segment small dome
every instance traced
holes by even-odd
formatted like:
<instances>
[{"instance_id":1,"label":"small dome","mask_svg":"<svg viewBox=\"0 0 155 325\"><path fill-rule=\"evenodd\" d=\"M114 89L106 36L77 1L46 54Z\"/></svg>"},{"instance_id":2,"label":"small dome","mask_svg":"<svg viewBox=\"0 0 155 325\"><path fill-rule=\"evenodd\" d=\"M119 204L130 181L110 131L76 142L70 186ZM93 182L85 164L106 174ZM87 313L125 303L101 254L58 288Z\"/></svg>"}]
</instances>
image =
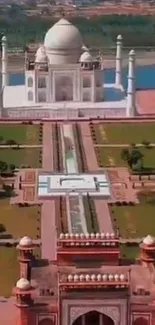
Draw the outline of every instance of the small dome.
<instances>
[{"instance_id":1,"label":"small dome","mask_svg":"<svg viewBox=\"0 0 155 325\"><path fill-rule=\"evenodd\" d=\"M82 39L79 30L73 25L68 21L66 19L62 18L48 30L45 36L44 40L44 44L47 49L53 50L65 50L81 48L82 46Z\"/></svg>"},{"instance_id":2,"label":"small dome","mask_svg":"<svg viewBox=\"0 0 155 325\"><path fill-rule=\"evenodd\" d=\"M40 46L37 51L35 57L36 57L35 60L36 63L42 63L47 62L48 59L46 53L44 46Z\"/></svg>"},{"instance_id":3,"label":"small dome","mask_svg":"<svg viewBox=\"0 0 155 325\"><path fill-rule=\"evenodd\" d=\"M7 39L5 35L3 35L1 39L2 42L7 42Z\"/></svg>"},{"instance_id":4,"label":"small dome","mask_svg":"<svg viewBox=\"0 0 155 325\"><path fill-rule=\"evenodd\" d=\"M86 62L92 62L93 60L92 56L89 51L86 51L83 53L82 54L80 57L79 62L83 63Z\"/></svg>"},{"instance_id":5,"label":"small dome","mask_svg":"<svg viewBox=\"0 0 155 325\"><path fill-rule=\"evenodd\" d=\"M17 288L22 290L26 290L30 288L30 283L27 279L23 278L22 278L18 280L16 284L16 286Z\"/></svg>"},{"instance_id":6,"label":"small dome","mask_svg":"<svg viewBox=\"0 0 155 325\"><path fill-rule=\"evenodd\" d=\"M88 51L89 51L89 47L88 49L84 44L81 49L83 50L81 51L85 51L83 52Z\"/></svg>"},{"instance_id":7,"label":"small dome","mask_svg":"<svg viewBox=\"0 0 155 325\"><path fill-rule=\"evenodd\" d=\"M32 239L30 237L26 236L22 238L19 243L20 246L31 246L32 244Z\"/></svg>"},{"instance_id":8,"label":"small dome","mask_svg":"<svg viewBox=\"0 0 155 325\"><path fill-rule=\"evenodd\" d=\"M155 240L154 237L153 237L149 235L147 236L143 239L143 244L150 246L155 244Z\"/></svg>"}]
</instances>

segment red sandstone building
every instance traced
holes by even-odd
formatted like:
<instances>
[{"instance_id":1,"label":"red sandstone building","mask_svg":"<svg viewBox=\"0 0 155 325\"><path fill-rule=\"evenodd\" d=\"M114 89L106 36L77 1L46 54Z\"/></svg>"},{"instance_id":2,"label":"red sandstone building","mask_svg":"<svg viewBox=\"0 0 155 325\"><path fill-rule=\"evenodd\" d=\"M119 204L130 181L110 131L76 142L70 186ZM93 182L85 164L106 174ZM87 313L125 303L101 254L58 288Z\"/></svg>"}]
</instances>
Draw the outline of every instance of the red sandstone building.
<instances>
[{"instance_id":1,"label":"red sandstone building","mask_svg":"<svg viewBox=\"0 0 155 325\"><path fill-rule=\"evenodd\" d=\"M155 252L155 241L151 236L147 236L140 245L139 258L134 265L121 265L119 245L119 239L113 234L102 234L78 234L60 234L57 244L57 262L42 261L41 265L33 256L33 251L35 247L31 239L27 237L23 238L18 245L20 269L20 279L17 283L13 291L16 303L18 325L108 325L151 325L155 324L155 276L154 268Z\"/></svg>"}]
</instances>

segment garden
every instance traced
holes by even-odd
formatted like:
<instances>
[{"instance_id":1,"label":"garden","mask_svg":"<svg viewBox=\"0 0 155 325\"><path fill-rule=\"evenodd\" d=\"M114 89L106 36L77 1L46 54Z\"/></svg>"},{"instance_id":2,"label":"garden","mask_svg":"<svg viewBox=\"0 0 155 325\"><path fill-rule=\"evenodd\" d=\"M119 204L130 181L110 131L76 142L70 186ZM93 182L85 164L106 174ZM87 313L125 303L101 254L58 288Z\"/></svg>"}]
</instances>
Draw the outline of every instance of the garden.
<instances>
[{"instance_id":1,"label":"garden","mask_svg":"<svg viewBox=\"0 0 155 325\"><path fill-rule=\"evenodd\" d=\"M31 237L34 239L40 238L41 236L40 223L41 223L40 218L41 220L41 209L39 205L34 205L30 206L26 205L25 206L20 204L18 205L14 205L10 204L9 199L10 198L0 198L0 236L2 238L9 238L7 237L13 238L17 238L22 237L26 235Z\"/></svg>"},{"instance_id":2,"label":"garden","mask_svg":"<svg viewBox=\"0 0 155 325\"><path fill-rule=\"evenodd\" d=\"M155 143L155 124L154 122L146 123L140 122L142 123L110 123L90 124L90 126L91 132L94 144L96 145L101 144L123 144L121 145L128 144L141 144L144 140L150 142Z\"/></svg>"},{"instance_id":3,"label":"garden","mask_svg":"<svg viewBox=\"0 0 155 325\"><path fill-rule=\"evenodd\" d=\"M142 191L144 192L139 192L138 196L140 204L124 205L126 204L122 205L121 204L117 205L109 205L111 216L114 226L114 228L118 230L120 234L121 237L126 238L141 238L146 236L149 234L153 236L155 236L155 224L154 220L155 210L155 192L147 191Z\"/></svg>"},{"instance_id":4,"label":"garden","mask_svg":"<svg viewBox=\"0 0 155 325\"><path fill-rule=\"evenodd\" d=\"M100 167L122 167L124 166L132 168L133 171L141 172L152 173L155 171L155 147L147 147L149 148L143 147L139 148L133 147L126 148L114 147L95 147L95 150L97 158L98 163Z\"/></svg>"},{"instance_id":5,"label":"garden","mask_svg":"<svg viewBox=\"0 0 155 325\"><path fill-rule=\"evenodd\" d=\"M32 168L40 168L42 165L42 148L26 148L22 149L18 148L10 149L0 149L0 172L3 173L11 172L16 168L25 168L23 167Z\"/></svg>"},{"instance_id":6,"label":"garden","mask_svg":"<svg viewBox=\"0 0 155 325\"><path fill-rule=\"evenodd\" d=\"M40 125L25 124L0 124L0 145L5 145L18 144L33 145L37 145L41 143L40 133L41 127Z\"/></svg>"},{"instance_id":7,"label":"garden","mask_svg":"<svg viewBox=\"0 0 155 325\"><path fill-rule=\"evenodd\" d=\"M0 266L1 270L0 275L0 296L3 297L7 298L11 296L13 287L18 279L19 279L19 267L18 256L18 252L15 247L8 247L0 246Z\"/></svg>"}]
</instances>

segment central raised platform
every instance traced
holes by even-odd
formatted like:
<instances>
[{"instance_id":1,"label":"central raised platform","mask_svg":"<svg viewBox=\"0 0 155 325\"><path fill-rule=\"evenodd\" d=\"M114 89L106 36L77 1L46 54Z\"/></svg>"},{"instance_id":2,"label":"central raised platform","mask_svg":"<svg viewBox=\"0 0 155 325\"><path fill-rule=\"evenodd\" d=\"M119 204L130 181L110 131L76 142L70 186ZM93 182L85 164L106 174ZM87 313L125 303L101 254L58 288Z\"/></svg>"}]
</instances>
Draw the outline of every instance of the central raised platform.
<instances>
[{"instance_id":1,"label":"central raised platform","mask_svg":"<svg viewBox=\"0 0 155 325\"><path fill-rule=\"evenodd\" d=\"M62 174L57 174L53 175L47 174L41 174L39 175L38 184L38 195L39 197L64 195L69 194L73 196L74 195L83 194L81 195L86 195L88 194L92 196L104 196L106 199L111 197L110 185L109 182L108 177L105 172L105 174L66 174L68 175Z\"/></svg>"}]
</instances>

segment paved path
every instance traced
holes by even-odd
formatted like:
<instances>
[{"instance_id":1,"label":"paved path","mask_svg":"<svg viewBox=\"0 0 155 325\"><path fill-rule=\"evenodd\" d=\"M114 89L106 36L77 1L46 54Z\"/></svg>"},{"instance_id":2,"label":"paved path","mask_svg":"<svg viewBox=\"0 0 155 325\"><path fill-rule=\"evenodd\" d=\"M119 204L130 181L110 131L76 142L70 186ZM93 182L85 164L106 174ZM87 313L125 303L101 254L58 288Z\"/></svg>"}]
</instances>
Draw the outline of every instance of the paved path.
<instances>
[{"instance_id":1,"label":"paved path","mask_svg":"<svg viewBox=\"0 0 155 325\"><path fill-rule=\"evenodd\" d=\"M93 172L100 170L99 166L98 165L95 152L90 129L89 124L88 122L84 122L80 124L80 127L82 136L82 140L85 152L87 165L89 171L95 171Z\"/></svg>"},{"instance_id":2,"label":"paved path","mask_svg":"<svg viewBox=\"0 0 155 325\"><path fill-rule=\"evenodd\" d=\"M85 122L87 123L83 123L80 125L81 129L82 139L85 152L88 169L91 172L93 172L101 170L98 165L95 152L94 150L92 138L89 123ZM100 231L101 232L113 232L113 228L111 220L111 218L108 206L107 201L99 200L94 200L96 211L96 213L98 220Z\"/></svg>"},{"instance_id":3,"label":"paved path","mask_svg":"<svg viewBox=\"0 0 155 325\"><path fill-rule=\"evenodd\" d=\"M45 201L42 205L41 212L41 229L42 251L42 257L43 259L54 260L56 259L56 247L57 235L56 231L55 212L56 214L55 207L55 203L54 199L49 201ZM54 166L53 165L53 149L52 128L52 123L48 123L43 125L43 166L42 166L44 170L49 170L53 171Z\"/></svg>"},{"instance_id":4,"label":"paved path","mask_svg":"<svg viewBox=\"0 0 155 325\"><path fill-rule=\"evenodd\" d=\"M100 232L111 233L115 232L114 231L112 224L111 219L109 212L109 210L107 202L103 200L94 200L96 211L96 213L98 221Z\"/></svg>"},{"instance_id":5,"label":"paved path","mask_svg":"<svg viewBox=\"0 0 155 325\"><path fill-rule=\"evenodd\" d=\"M42 166L44 170L53 170L53 146L52 131L52 127L51 123L47 123L43 125L43 150L42 154L43 160Z\"/></svg>"},{"instance_id":6,"label":"paved path","mask_svg":"<svg viewBox=\"0 0 155 325\"><path fill-rule=\"evenodd\" d=\"M43 203L42 207L41 224L41 229L42 249L42 257L43 259L47 259L50 261L56 260L56 251L57 235L56 231L55 212L55 202L54 200L50 200Z\"/></svg>"},{"instance_id":7,"label":"paved path","mask_svg":"<svg viewBox=\"0 0 155 325\"><path fill-rule=\"evenodd\" d=\"M11 245L18 244L21 238L6 238L8 239L4 238L6 239L0 239L0 243L1 245L10 244ZM41 243L41 239L33 239L33 244L40 245Z\"/></svg>"},{"instance_id":8,"label":"paved path","mask_svg":"<svg viewBox=\"0 0 155 325\"><path fill-rule=\"evenodd\" d=\"M42 144L36 145L28 145L24 144L20 145L4 145L0 144L0 149L6 149L10 148L8 149L13 148L11 149L15 148L19 148L21 149L28 148L42 148Z\"/></svg>"},{"instance_id":9,"label":"paved path","mask_svg":"<svg viewBox=\"0 0 155 325\"><path fill-rule=\"evenodd\" d=\"M106 147L104 148L109 147L107 148L111 147L115 147L118 148L123 147L121 148L128 147L132 147L131 144L94 144L94 147ZM145 147L145 145L141 144L134 144L136 145L132 148L142 147ZM155 143L150 143L149 146L154 147L155 147Z\"/></svg>"}]
</instances>

